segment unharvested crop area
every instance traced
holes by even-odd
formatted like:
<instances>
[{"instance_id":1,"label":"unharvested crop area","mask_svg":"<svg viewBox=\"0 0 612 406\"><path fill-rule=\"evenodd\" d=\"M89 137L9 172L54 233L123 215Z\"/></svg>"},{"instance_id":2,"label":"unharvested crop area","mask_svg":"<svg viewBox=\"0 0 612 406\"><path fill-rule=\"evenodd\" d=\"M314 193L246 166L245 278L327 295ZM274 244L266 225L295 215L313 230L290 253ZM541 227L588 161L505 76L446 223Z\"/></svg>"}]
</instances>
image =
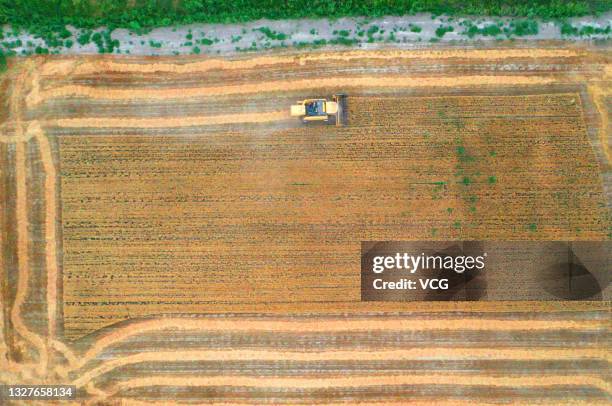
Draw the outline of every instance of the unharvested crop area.
<instances>
[{"instance_id":1,"label":"unharvested crop area","mask_svg":"<svg viewBox=\"0 0 612 406\"><path fill-rule=\"evenodd\" d=\"M9 362L0 375L0 382L73 383L81 396L101 403L155 401L167 404L185 401L249 402L402 401L408 396L427 405L440 401L605 404L609 396L609 350L601 335L609 334L609 302L551 303L368 303L359 301L359 252L361 240L488 239L598 240L610 238L607 111L610 85L609 54L599 49L499 49L350 52L271 55L241 60L192 59L36 58L10 67L1 90L6 94L1 109L2 206L0 318L0 355ZM330 96L338 92L348 93L348 126L305 125L288 117L288 105L307 96Z\"/></svg>"},{"instance_id":2,"label":"unharvested crop area","mask_svg":"<svg viewBox=\"0 0 612 406\"><path fill-rule=\"evenodd\" d=\"M349 127L317 126L276 130L260 126L240 129L193 130L179 135L168 129L157 135L107 135L59 137L64 247L64 321L67 335L77 337L114 320L157 313L201 312L211 306L216 310L237 304L359 301L359 241L446 239L602 239L607 233L606 211L597 164L588 142L580 108L579 93L520 96L349 96Z\"/></svg>"}]
</instances>

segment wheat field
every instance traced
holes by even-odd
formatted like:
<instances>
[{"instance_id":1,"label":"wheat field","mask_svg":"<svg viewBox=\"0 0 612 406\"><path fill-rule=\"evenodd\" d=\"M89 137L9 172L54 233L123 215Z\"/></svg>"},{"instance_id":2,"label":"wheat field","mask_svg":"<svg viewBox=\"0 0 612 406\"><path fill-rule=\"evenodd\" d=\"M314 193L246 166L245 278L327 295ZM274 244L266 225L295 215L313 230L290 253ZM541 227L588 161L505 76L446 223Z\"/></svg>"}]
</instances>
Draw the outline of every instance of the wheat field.
<instances>
[{"instance_id":1,"label":"wheat field","mask_svg":"<svg viewBox=\"0 0 612 406\"><path fill-rule=\"evenodd\" d=\"M6 97L1 109L2 277L2 383L73 383L80 391L75 404L290 403L368 402L432 404L606 404L610 395L609 302L369 303L360 301L359 261L361 240L605 240L610 238L608 120L611 55L598 49L503 48L486 50L374 51L283 53L229 60L204 58L32 58L11 67L0 89ZM305 97L329 95L347 93L348 121L345 127L304 125L288 116L288 105Z\"/></svg>"}]
</instances>

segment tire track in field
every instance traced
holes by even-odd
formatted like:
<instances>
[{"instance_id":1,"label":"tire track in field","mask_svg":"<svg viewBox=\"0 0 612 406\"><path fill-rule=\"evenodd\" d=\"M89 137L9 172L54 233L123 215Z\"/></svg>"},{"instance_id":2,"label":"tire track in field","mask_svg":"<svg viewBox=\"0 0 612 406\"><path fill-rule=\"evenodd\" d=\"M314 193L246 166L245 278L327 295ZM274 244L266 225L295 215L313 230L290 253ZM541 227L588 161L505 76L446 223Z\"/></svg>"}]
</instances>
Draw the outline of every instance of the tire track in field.
<instances>
[{"instance_id":1,"label":"tire track in field","mask_svg":"<svg viewBox=\"0 0 612 406\"><path fill-rule=\"evenodd\" d=\"M55 222L57 215L56 188L57 190L56 179L57 175L48 138L44 134L38 123L32 123L33 130L36 134L35 137L38 143L45 175L44 184L45 218L44 228L45 236L45 261L47 277L47 291L46 293L48 317L48 339L51 340L56 336L57 330L56 322L57 318L57 288L58 268L56 240L57 239Z\"/></svg>"},{"instance_id":2,"label":"tire track in field","mask_svg":"<svg viewBox=\"0 0 612 406\"><path fill-rule=\"evenodd\" d=\"M25 302L28 294L30 273L28 257L29 244L28 243L28 221L26 209L27 206L26 187L26 163L25 142L17 142L15 147L16 177L16 206L17 228L17 250L18 254L17 258L19 273L16 296L11 309L11 321L19 334L34 346L39 355L40 361L38 371L41 376L47 368L48 359L45 344L42 338L28 329L21 317L21 308Z\"/></svg>"},{"instance_id":3,"label":"tire track in field","mask_svg":"<svg viewBox=\"0 0 612 406\"><path fill-rule=\"evenodd\" d=\"M31 93L28 97L26 103L31 107L48 99L75 97L84 97L94 99L114 100L155 99L178 99L208 96L220 96L240 94L257 94L265 92L279 92L331 88L353 88L357 87L380 88L401 88L406 87L421 88L425 87L478 86L494 85L498 86L509 85L519 86L534 85L546 85L559 82L555 78L536 76L524 76L508 75L504 76L469 75L456 77L410 77L384 76L327 78L313 80L290 80L258 83L230 86L221 86L194 88L155 89L107 89L84 86L65 86Z\"/></svg>"},{"instance_id":4,"label":"tire track in field","mask_svg":"<svg viewBox=\"0 0 612 406\"><path fill-rule=\"evenodd\" d=\"M204 72L212 70L227 70L263 68L267 66L287 64L296 64L303 65L310 62L345 62L361 59L387 60L396 59L450 59L454 58L496 60L503 60L515 58L571 58L584 56L585 52L581 50L569 49L493 49L489 50L467 49L448 49L446 50L397 50L367 51L363 50L340 52L327 52L281 56L267 56L236 60L214 59L198 62L176 63L138 63L138 59L134 59L136 63L117 62L108 60L100 60L75 64L73 60L47 63L41 71L42 76L73 74L78 75L94 74L102 71L121 73L171 73L178 74Z\"/></svg>"},{"instance_id":5,"label":"tire track in field","mask_svg":"<svg viewBox=\"0 0 612 406\"><path fill-rule=\"evenodd\" d=\"M215 115L211 116L194 116L150 118L112 117L88 118L76 118L58 119L47 121L46 124L66 128L165 128L173 127L194 126L251 123L263 123L287 120L292 120L287 111L273 111L269 112Z\"/></svg>"},{"instance_id":6,"label":"tire track in field","mask_svg":"<svg viewBox=\"0 0 612 406\"><path fill-rule=\"evenodd\" d=\"M4 291L3 286L0 286L0 325L3 330L0 334L0 356L3 362L5 371L0 371L0 379L5 382L12 382L14 378L13 374L21 374L22 380L31 374L28 370L36 368L34 364L20 364L13 362L10 357L8 345L5 340L5 332L8 327L4 318L5 298L3 297ZM18 97L17 93L20 93L24 78L19 77L13 79L12 93L9 99L9 118L15 120L19 112ZM27 138L23 137L19 134L10 136L4 135L2 127L7 127L5 122L0 127L0 143L16 143L27 142ZM4 274L6 268L4 264L4 256L0 251L0 273L3 279L7 277ZM14 329L21 329L21 333L27 332L27 328L24 329L25 325L18 319ZM23 161L23 146L16 148L16 158ZM13 303L8 319L14 324L12 312L16 303ZM3 233L0 231L0 247L3 247ZM22 281L20 277L19 281L22 282L22 289L25 284L27 290L27 281ZM19 173L20 179L15 180L19 182L23 181L22 173ZM2 217L2 224L8 220ZM9 301L7 297L6 306L9 307ZM6 170L6 174L1 175L8 177L8 170ZM17 126L16 131L20 130L21 126ZM20 188L20 199L23 192ZM0 168L0 171L5 172L4 168ZM6 195L4 205L8 199ZM4 153L8 154L8 150Z\"/></svg>"},{"instance_id":7,"label":"tire track in field","mask_svg":"<svg viewBox=\"0 0 612 406\"><path fill-rule=\"evenodd\" d=\"M9 351L5 338L5 334L7 327L5 323L4 310L5 309L4 288L6 279L4 257L4 225L6 221L6 215L7 211L5 207L8 199L5 193L5 182L8 177L8 171L5 170L5 165L0 168L0 187L2 191L0 194L4 199L0 202L0 226L3 230L0 230L0 308L0 360L9 366L13 369L14 365L10 362ZM7 153L3 148L0 151L0 156L3 162Z\"/></svg>"},{"instance_id":8,"label":"tire track in field","mask_svg":"<svg viewBox=\"0 0 612 406\"><path fill-rule=\"evenodd\" d=\"M568 405L575 406L609 406L609 402L591 400L587 401L579 400L564 400L558 399L553 401L539 400L537 405L562 406ZM142 401L130 398L122 400L122 405L137 406L177 406L184 405L187 403L169 399L158 401L154 400ZM472 400L436 400L436 406L474 406L475 402ZM254 403L243 403L233 400L217 401L213 403L208 402L204 403L188 403L191 405L222 405L245 406L252 406ZM405 406L407 401L377 401L373 404L377 406ZM410 406L432 406L431 400L427 401L411 399ZM532 406L534 401L529 401L513 400L511 405L518 406ZM500 402L486 402L480 401L476 404L480 406L499 406ZM325 406L346 406L348 402L325 402ZM96 400L95 400L86 404L93 404ZM72 406L75 403L67 403Z\"/></svg>"},{"instance_id":9,"label":"tire track in field","mask_svg":"<svg viewBox=\"0 0 612 406\"><path fill-rule=\"evenodd\" d=\"M71 365L75 365L76 361L74 354L66 345L57 339L57 322L58 278L59 274L57 252L57 235L56 231L57 207L56 195L57 191L57 173L49 140L37 120L28 123L26 135L28 139L33 138L38 142L41 162L43 166L44 178L44 191L45 213L44 217L45 247L46 292L47 320L48 325L46 341L46 349L49 354L54 350L62 355ZM30 79L30 92L25 97L26 102L30 94L39 92L40 84L40 71L46 64L37 63L31 70Z\"/></svg>"},{"instance_id":10,"label":"tire track in field","mask_svg":"<svg viewBox=\"0 0 612 406\"><path fill-rule=\"evenodd\" d=\"M56 340L57 304L57 279L58 275L55 221L57 213L55 196L56 190L56 172L48 139L37 121L28 122L25 131L21 106L24 102L26 82L31 82L32 88L38 81L39 63L27 60L17 72L10 99L10 115L14 124L14 136L0 136L0 142L15 143L15 149L17 246L18 252L17 258L19 275L15 299L11 308L10 317L16 332L33 345L39 356L39 364L35 367L30 364L14 364L9 362L9 367L29 376L29 368L35 368L39 376L46 374L49 368L51 350L54 349L62 354L70 361L74 356L65 345ZM45 178L45 248L47 280L46 296L47 316L47 335L46 339L28 329L21 316L21 309L29 293L30 271L28 255L29 247L27 203L26 146L32 139L36 139L39 145Z\"/></svg>"},{"instance_id":11,"label":"tire track in field","mask_svg":"<svg viewBox=\"0 0 612 406\"><path fill-rule=\"evenodd\" d=\"M178 387L217 386L260 388L304 389L335 388L364 388L376 386L427 385L456 385L481 387L485 386L519 388L549 387L554 386L595 387L608 393L610 385L604 380L590 376L578 375L571 377L550 375L535 377L516 377L481 375L465 376L459 376L455 374L433 374L431 375L404 375L324 378L264 378L245 376L189 377L178 377L170 376L137 378L124 381L116 385L109 393L111 397L122 391L137 388L153 386L174 386Z\"/></svg>"},{"instance_id":12,"label":"tire track in field","mask_svg":"<svg viewBox=\"0 0 612 406\"><path fill-rule=\"evenodd\" d=\"M159 319L136 322L107 334L96 341L79 359L78 363L69 368L59 367L59 372L63 375L78 368L82 368L89 362L93 360L106 348L140 334L169 329L182 331L195 330L246 332L252 333L258 331L275 332L321 332L334 333L354 331L379 331L386 330L399 331L404 330L415 331L430 330L461 331L467 329L479 331L495 331L546 330L551 329L584 330L602 327L602 322L587 320L580 321L564 320L497 320L493 318L485 318L471 321L467 327L465 319L457 318L439 320L421 319L392 319L382 320L374 318L368 318L348 320L344 319L331 319L324 323L314 320L309 321L289 320L237 320L209 319L193 320L182 318Z\"/></svg>"},{"instance_id":13,"label":"tire track in field","mask_svg":"<svg viewBox=\"0 0 612 406\"><path fill-rule=\"evenodd\" d=\"M334 361L399 361L429 359L433 358L449 360L479 360L483 359L508 360L516 361L598 359L609 360L609 355L607 351L594 349L539 349L534 352L532 348L526 349L464 348L443 348L419 347L410 349L396 350L350 350L334 350L315 352L264 350L243 350L239 349L221 350L161 351L140 353L107 361L92 370L82 373L72 383L78 387L82 387L99 376L126 365L148 362L195 361L216 361L220 362L248 360L253 361L292 361L311 362ZM600 385L601 390L608 390L604 385Z\"/></svg>"},{"instance_id":14,"label":"tire track in field","mask_svg":"<svg viewBox=\"0 0 612 406\"><path fill-rule=\"evenodd\" d=\"M10 317L16 332L29 342L36 350L39 357L38 374L43 376L48 366L48 355L45 341L38 335L28 329L21 316L21 308L25 302L28 294L30 276L29 257L29 245L27 203L26 146L32 136L28 136L31 132L24 134L22 120L21 105L23 101L26 80L30 77L35 66L31 61L27 61L15 78L10 100L10 115L15 125L16 134L13 138L15 143L16 213L16 220L17 259L19 275L16 294L11 310Z\"/></svg>"},{"instance_id":15,"label":"tire track in field","mask_svg":"<svg viewBox=\"0 0 612 406\"><path fill-rule=\"evenodd\" d=\"M600 118L600 124L599 133L601 148L604 153L608 166L612 163L612 158L610 154L610 144L609 140L610 134L608 130L609 126L609 113L606 106L606 97L608 97L610 93L610 89L611 88L593 84L591 85L587 85L587 91L591 94Z\"/></svg>"}]
</instances>

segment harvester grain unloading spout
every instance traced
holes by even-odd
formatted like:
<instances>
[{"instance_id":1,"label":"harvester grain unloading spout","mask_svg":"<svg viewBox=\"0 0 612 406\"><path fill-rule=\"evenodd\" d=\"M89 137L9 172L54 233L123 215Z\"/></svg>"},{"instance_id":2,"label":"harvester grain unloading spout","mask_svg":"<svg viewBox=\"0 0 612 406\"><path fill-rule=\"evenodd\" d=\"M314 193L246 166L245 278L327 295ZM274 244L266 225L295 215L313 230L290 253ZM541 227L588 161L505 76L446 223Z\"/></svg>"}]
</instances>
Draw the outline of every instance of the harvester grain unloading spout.
<instances>
[{"instance_id":1,"label":"harvester grain unloading spout","mask_svg":"<svg viewBox=\"0 0 612 406\"><path fill-rule=\"evenodd\" d=\"M291 106L290 112L291 116L300 117L304 123L317 122L335 123L338 127L346 124L346 94L337 94L332 97L332 101L323 98L311 99L307 99L297 102L297 104Z\"/></svg>"}]
</instances>

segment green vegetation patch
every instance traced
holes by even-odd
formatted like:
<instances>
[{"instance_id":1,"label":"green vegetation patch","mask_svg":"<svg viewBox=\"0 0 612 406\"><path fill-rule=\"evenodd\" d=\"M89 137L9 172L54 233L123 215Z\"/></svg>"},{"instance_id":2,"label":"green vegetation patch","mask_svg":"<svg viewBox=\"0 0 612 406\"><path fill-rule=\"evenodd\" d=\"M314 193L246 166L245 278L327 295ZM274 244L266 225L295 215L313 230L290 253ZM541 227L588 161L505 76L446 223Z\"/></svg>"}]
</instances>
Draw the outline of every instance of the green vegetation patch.
<instances>
[{"instance_id":1,"label":"green vegetation patch","mask_svg":"<svg viewBox=\"0 0 612 406\"><path fill-rule=\"evenodd\" d=\"M342 37L337 37L327 42L330 44L338 45L351 46L355 45L359 42L357 39Z\"/></svg>"},{"instance_id":2,"label":"green vegetation patch","mask_svg":"<svg viewBox=\"0 0 612 406\"><path fill-rule=\"evenodd\" d=\"M562 35L569 36L582 36L604 35L608 35L612 32L612 27L609 25L605 27L599 27L591 25L583 25L579 27L573 25L567 22L563 22L560 29Z\"/></svg>"},{"instance_id":3,"label":"green vegetation patch","mask_svg":"<svg viewBox=\"0 0 612 406\"><path fill-rule=\"evenodd\" d=\"M77 42L81 45L83 46L89 43L90 43L92 34L92 32L88 30L84 31L77 37Z\"/></svg>"},{"instance_id":4,"label":"green vegetation patch","mask_svg":"<svg viewBox=\"0 0 612 406\"><path fill-rule=\"evenodd\" d=\"M479 26L468 20L464 21L461 25L465 25L465 29L461 34L472 38L477 35L484 36L491 36L496 37L500 35L504 35L508 37L516 36L518 37L530 35L537 35L539 31L539 27L537 21L530 19L525 20L514 20L507 23L498 22Z\"/></svg>"},{"instance_id":5,"label":"green vegetation patch","mask_svg":"<svg viewBox=\"0 0 612 406\"><path fill-rule=\"evenodd\" d=\"M7 64L6 57L4 53L0 48L0 73L4 72L6 70L7 66Z\"/></svg>"},{"instance_id":6,"label":"green vegetation patch","mask_svg":"<svg viewBox=\"0 0 612 406\"><path fill-rule=\"evenodd\" d=\"M510 35L521 36L533 35L537 35L539 31L538 23L533 20L521 20L515 21L510 22L508 31L506 33Z\"/></svg>"},{"instance_id":7,"label":"green vegetation patch","mask_svg":"<svg viewBox=\"0 0 612 406\"><path fill-rule=\"evenodd\" d=\"M118 40L112 39L110 29L102 32L96 32L91 36L91 40L96 44L99 53L113 53L114 50L119 48L120 45Z\"/></svg>"},{"instance_id":8,"label":"green vegetation patch","mask_svg":"<svg viewBox=\"0 0 612 406\"><path fill-rule=\"evenodd\" d=\"M255 29L254 30L254 31L258 31L262 33L268 38L272 40L280 40L278 41L286 40L288 37L285 33L279 32L272 30L268 27L260 27Z\"/></svg>"},{"instance_id":9,"label":"green vegetation patch","mask_svg":"<svg viewBox=\"0 0 612 406\"><path fill-rule=\"evenodd\" d=\"M436 29L435 33L438 38L442 38L446 33L454 31L454 28L451 26L440 26Z\"/></svg>"},{"instance_id":10,"label":"green vegetation patch","mask_svg":"<svg viewBox=\"0 0 612 406\"><path fill-rule=\"evenodd\" d=\"M199 45L209 46L213 44L214 42L213 40L206 38L203 38L196 40L196 43L201 44Z\"/></svg>"},{"instance_id":11,"label":"green vegetation patch","mask_svg":"<svg viewBox=\"0 0 612 406\"><path fill-rule=\"evenodd\" d=\"M469 36L479 35L497 36L503 33L508 36L534 35L538 33L538 25L534 18L565 20L570 17L600 14L612 10L612 2L601 0L575 0L571 1L549 0L356 0L347 1L335 0L314 0L307 4L300 0L287 0L281 3L275 0L242 0L238 3L231 1L184 0L0 0L0 26L7 24L12 26L14 31L25 29L46 43L39 47L39 53L50 52L55 53L62 47L71 47L75 42L83 46L93 41L101 53L118 52L120 44L110 36L116 28L124 28L139 34L144 34L157 27L186 25L198 23L241 23L263 19L329 18L399 16L428 12L435 17L443 14L451 16L508 16L520 19L502 25L498 23L482 26L468 25L464 33ZM394 32L383 36L384 31L375 25L365 29L367 22L364 18L355 33L340 29L331 43L351 45L354 41L351 36L363 37L367 35L367 42L384 41L398 41ZM564 35L586 36L611 33L612 27L583 26L577 27L565 22L560 28ZM283 41L289 39L290 35L272 30L268 27L255 28L270 40ZM435 42L454 29L449 25L437 27L436 36L430 40ZM193 34L189 32L186 39L201 46L211 44L194 41ZM410 25L406 28L415 33L421 32L421 26ZM75 26L79 31L75 38L68 26ZM6 54L15 43L8 42L9 47L3 47ZM318 35L316 29L311 29L311 35ZM7 36L0 32L0 40ZM318 46L314 42L308 46Z\"/></svg>"},{"instance_id":12,"label":"green vegetation patch","mask_svg":"<svg viewBox=\"0 0 612 406\"><path fill-rule=\"evenodd\" d=\"M497 24L493 24L487 25L481 28L477 26L472 24L468 24L467 29L461 34L467 35L470 39L477 35L488 36L497 36L503 32L501 27Z\"/></svg>"},{"instance_id":13,"label":"green vegetation patch","mask_svg":"<svg viewBox=\"0 0 612 406\"><path fill-rule=\"evenodd\" d=\"M125 28L140 32L154 27L198 23L237 23L261 19L332 18L365 16L378 17L386 15L398 16L426 12L434 14L508 16L551 18L565 18L605 12L612 9L612 2L601 0L576 0L570 1L548 0L410 0L354 0L350 1L332 0L317 0L306 3L302 0L286 0L281 3L275 0L241 0L239 6L234 1L186 0L53 0L0 0L0 25L4 24L46 30L53 27L64 27L68 24L83 28L105 26L110 29Z\"/></svg>"},{"instance_id":14,"label":"green vegetation patch","mask_svg":"<svg viewBox=\"0 0 612 406\"><path fill-rule=\"evenodd\" d=\"M420 33L422 30L423 29L419 26L414 24L410 24L409 27L410 31L414 33Z\"/></svg>"}]
</instances>

